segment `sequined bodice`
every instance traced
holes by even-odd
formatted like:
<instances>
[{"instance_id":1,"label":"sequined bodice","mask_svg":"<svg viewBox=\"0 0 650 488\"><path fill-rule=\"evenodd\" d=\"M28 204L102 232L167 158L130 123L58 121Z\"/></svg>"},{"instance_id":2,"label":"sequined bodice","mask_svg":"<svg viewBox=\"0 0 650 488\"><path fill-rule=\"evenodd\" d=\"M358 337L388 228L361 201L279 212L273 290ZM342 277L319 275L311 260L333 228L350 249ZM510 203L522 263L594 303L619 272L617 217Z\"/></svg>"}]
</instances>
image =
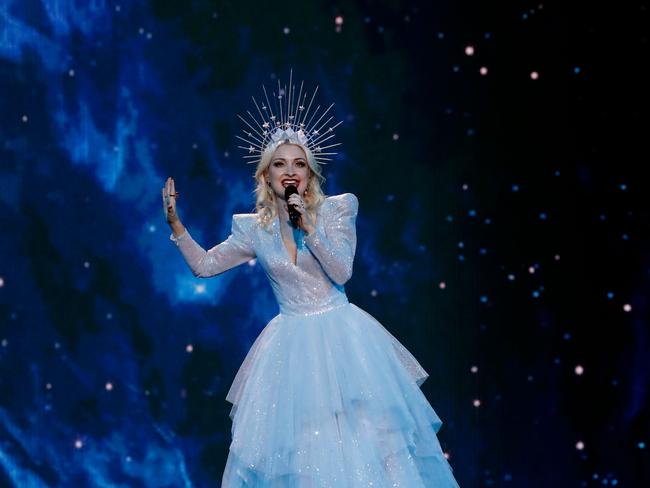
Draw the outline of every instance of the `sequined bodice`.
<instances>
[{"instance_id":1,"label":"sequined bodice","mask_svg":"<svg viewBox=\"0 0 650 488\"><path fill-rule=\"evenodd\" d=\"M315 231L308 235L301 230L294 230L297 252L296 265L292 260L282 238L278 218L274 220L268 231L258 223L256 214L233 214L231 234L226 240L207 251L192 239L188 231L176 238L171 234L170 239L175 242L195 276L208 278L217 275L240 264L257 258L270 282L282 314L294 315L318 313L348 303L343 284L351 277L356 246L356 234L355 223L358 210L358 200L354 194L347 193L328 197L318 209Z\"/></svg>"}]
</instances>

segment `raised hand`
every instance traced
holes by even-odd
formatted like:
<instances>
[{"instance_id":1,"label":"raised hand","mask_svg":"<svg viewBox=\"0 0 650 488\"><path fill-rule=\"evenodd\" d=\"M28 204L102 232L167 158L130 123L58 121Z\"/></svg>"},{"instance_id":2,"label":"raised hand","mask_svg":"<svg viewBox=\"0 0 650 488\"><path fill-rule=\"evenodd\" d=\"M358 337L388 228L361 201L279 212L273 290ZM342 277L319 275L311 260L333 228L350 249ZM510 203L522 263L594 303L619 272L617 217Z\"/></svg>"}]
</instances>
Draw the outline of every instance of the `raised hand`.
<instances>
[{"instance_id":1,"label":"raised hand","mask_svg":"<svg viewBox=\"0 0 650 488\"><path fill-rule=\"evenodd\" d=\"M176 200L180 194L176 192L174 180L170 177L166 180L165 187L161 189L163 202L164 212L167 223L171 225L172 224L179 221L179 218L176 211Z\"/></svg>"}]
</instances>

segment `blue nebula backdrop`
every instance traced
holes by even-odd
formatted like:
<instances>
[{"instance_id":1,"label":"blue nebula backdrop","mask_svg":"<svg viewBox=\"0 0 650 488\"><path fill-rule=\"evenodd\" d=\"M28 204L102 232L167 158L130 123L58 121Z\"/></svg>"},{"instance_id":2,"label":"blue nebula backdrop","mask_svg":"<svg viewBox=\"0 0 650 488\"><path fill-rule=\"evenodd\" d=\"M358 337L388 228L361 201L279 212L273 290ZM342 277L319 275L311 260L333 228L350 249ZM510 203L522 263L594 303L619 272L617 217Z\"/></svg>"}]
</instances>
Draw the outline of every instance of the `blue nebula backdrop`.
<instances>
[{"instance_id":1,"label":"blue nebula backdrop","mask_svg":"<svg viewBox=\"0 0 650 488\"><path fill-rule=\"evenodd\" d=\"M650 486L648 450L650 354L648 315L650 262L649 209L640 164L647 164L647 38L647 1L630 6L560 6L537 2L323 1L292 3L206 1L1 0L0 7L0 197L2 216L0 247L0 487L218 487L230 444L230 406L224 398L247 350L278 308L261 267L253 261L210 280L195 279L170 239L159 193L168 175L176 180L179 214L195 239L208 249L228 236L232 214L253 210L253 166L245 164L236 137L243 127L236 115L252 108L251 97L292 74L312 89L318 84L320 104L336 103L338 154L324 169L326 194L353 192L360 200L355 276L345 285L349 300L371 313L415 355L431 376L421 387L443 422L439 437L461 487L527 487ZM617 37L610 29L625 26Z\"/></svg>"}]
</instances>

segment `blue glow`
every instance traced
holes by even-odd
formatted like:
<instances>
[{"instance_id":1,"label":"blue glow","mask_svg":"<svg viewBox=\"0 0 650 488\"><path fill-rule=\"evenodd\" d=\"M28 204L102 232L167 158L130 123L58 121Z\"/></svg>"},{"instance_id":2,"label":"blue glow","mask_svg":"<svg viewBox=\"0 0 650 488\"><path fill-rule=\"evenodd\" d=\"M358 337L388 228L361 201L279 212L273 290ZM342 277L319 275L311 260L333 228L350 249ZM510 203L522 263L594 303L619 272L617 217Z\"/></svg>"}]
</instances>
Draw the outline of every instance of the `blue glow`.
<instances>
[{"instance_id":1,"label":"blue glow","mask_svg":"<svg viewBox=\"0 0 650 488\"><path fill-rule=\"evenodd\" d=\"M506 451L536 438L538 465L554 466L539 483L619 484L609 469L624 477L623 468L645 452L645 432L634 432L647 401L646 333L643 313L622 314L620 286L631 303L643 303L643 282L625 275L640 269L630 258L644 243L634 199L640 195L630 167L596 167L607 152L562 153L560 145L538 145L539 127L553 127L553 137L566 129L553 105L565 100L557 82L530 87L529 70L541 68L551 81L574 74L572 89L609 122L612 115L584 93L593 66L567 66L547 48L545 36L527 35L521 50L503 49L505 40L516 41L534 10L501 18L496 10L479 25L453 25L456 8L440 5L429 8L369 4L307 9L303 17L272 8L254 19L244 7L200 0L190 2L79 0L8 0L0 3L0 60L3 64L3 110L0 202L5 204L6 232L0 243L0 374L2 378L0 479L9 486L43 487L56 486L216 486L231 436L226 391L253 341L278 310L271 288L256 259L212 280L194 278L169 238L170 230L163 219L159 190L167 175L176 179L180 216L198 243L208 249L228 237L232 214L254 210L252 165L243 164L235 136L241 130L236 114L250 107L250 97L289 72L320 88L316 104L336 102L331 115L340 120L343 147L324 170L326 194L352 191L360 197L354 277L346 286L347 295L399 336L433 374L428 387L433 405L442 408L446 441L462 486L526 484L531 472L524 453ZM590 404L599 418L605 418L597 382L582 382L586 388L570 392L571 368L591 357L615 364L601 380L623 412L617 428L576 456L573 445L581 405ZM547 394L521 391L521 377L507 370L522 357ZM612 439L632 452L607 467L607 447ZM455 387L463 367L479 364L478 381ZM625 331L610 342L607 327L624 317ZM531 19L545 33L553 8ZM585 471L574 466L587 456L604 462ZM479 451L492 440L498 455L482 459ZM437 50L424 69L418 47ZM528 273L535 259L548 265L548 273ZM554 458L558 438L573 455ZM335 15L345 15L340 36L334 34ZM505 56L525 52L526 58L518 66ZM552 166L569 168L561 183ZM475 45L478 55L464 56L463 47ZM484 63L496 76L478 77ZM467 400L476 397L483 403L476 411ZM589 482L589 471L601 473L597 483Z\"/></svg>"}]
</instances>

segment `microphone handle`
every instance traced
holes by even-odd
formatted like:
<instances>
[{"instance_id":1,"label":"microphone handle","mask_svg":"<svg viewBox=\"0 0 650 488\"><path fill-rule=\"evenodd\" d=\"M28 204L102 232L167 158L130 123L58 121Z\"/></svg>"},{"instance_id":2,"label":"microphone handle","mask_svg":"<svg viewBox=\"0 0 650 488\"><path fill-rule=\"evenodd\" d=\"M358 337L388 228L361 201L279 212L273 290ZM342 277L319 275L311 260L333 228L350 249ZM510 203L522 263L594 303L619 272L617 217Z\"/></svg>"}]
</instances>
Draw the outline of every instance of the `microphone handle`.
<instances>
[{"instance_id":1,"label":"microphone handle","mask_svg":"<svg viewBox=\"0 0 650 488\"><path fill-rule=\"evenodd\" d=\"M300 219L300 214L296 209L294 205L289 205L288 207L288 211L290 220L293 227L296 228L298 227L298 223Z\"/></svg>"}]
</instances>

